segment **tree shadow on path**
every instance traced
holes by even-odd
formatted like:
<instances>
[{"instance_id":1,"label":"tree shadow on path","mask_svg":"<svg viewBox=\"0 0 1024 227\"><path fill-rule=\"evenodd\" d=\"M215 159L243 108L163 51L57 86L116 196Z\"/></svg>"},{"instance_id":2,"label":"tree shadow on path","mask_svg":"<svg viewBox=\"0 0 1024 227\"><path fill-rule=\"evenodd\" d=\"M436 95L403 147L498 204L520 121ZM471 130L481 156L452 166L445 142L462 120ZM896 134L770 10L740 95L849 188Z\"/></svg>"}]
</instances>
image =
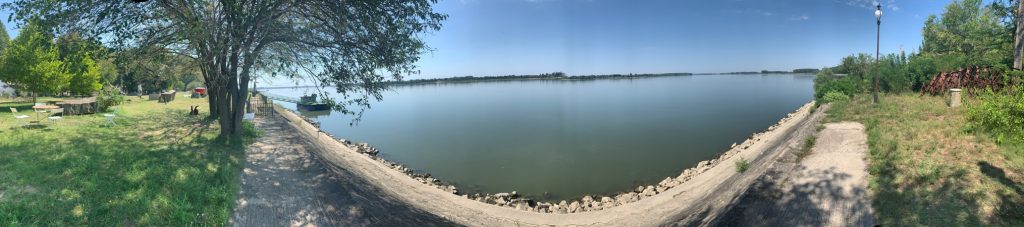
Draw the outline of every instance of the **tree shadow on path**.
<instances>
[{"instance_id":1,"label":"tree shadow on path","mask_svg":"<svg viewBox=\"0 0 1024 227\"><path fill-rule=\"evenodd\" d=\"M242 191L239 195L239 201L232 217L232 224L236 226L268 225L277 226L315 225L320 226L453 226L457 225L442 218L418 209L386 194L380 189L341 166L335 166L323 161L318 157L315 146L295 133L290 126L276 115L259 120L265 122L257 123L264 135L247 150L246 167L243 174Z\"/></svg>"},{"instance_id":2,"label":"tree shadow on path","mask_svg":"<svg viewBox=\"0 0 1024 227\"><path fill-rule=\"evenodd\" d=\"M850 178L850 174L828 170L821 170L805 171L801 166L796 171L801 171L804 176L820 180L789 185L785 182L780 183L764 175L753 185L749 188L741 199L730 207L727 212L710 223L715 226L827 226L833 224L829 220L830 216L835 215L847 225L852 226L874 226L874 220L870 213L870 204L867 198L865 190L857 188L851 189L844 188L842 182Z\"/></svg>"}]
</instances>

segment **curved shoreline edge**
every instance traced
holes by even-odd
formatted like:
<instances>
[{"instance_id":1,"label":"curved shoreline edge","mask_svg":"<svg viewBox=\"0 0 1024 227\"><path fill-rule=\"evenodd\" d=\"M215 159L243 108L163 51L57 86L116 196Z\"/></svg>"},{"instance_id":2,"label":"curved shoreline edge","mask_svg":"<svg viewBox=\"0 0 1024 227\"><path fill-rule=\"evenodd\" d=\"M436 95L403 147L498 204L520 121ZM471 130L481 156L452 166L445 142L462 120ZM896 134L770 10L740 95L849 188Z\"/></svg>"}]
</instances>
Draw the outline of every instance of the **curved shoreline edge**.
<instances>
[{"instance_id":1,"label":"curved shoreline edge","mask_svg":"<svg viewBox=\"0 0 1024 227\"><path fill-rule=\"evenodd\" d=\"M333 168L344 168L372 183L386 193L412 206L459 223L468 225L652 225L684 219L704 218L694 214L709 211L708 197L720 197L724 199L733 199L757 177L761 175L786 146L795 147L791 134L798 128L805 130L815 124L807 124L814 102L802 106L762 132L756 133L742 143L736 145L716 158L700 162L696 166L686 169L678 177L668 177L657 185L651 185L610 197L595 198L587 196L577 201L554 203L537 202L509 193L476 196L460 195L454 186L442 184L427 174L416 174L402 165L375 156L376 150L366 144L353 145L319 130L312 122L286 109L275 105L275 111L290 122L294 129L315 146L319 156ZM751 161L751 170L739 174L730 163L741 158ZM820 120L819 116L809 118L815 123ZM796 143L804 139L796 138ZM812 115L821 115L819 111Z\"/></svg>"}]
</instances>

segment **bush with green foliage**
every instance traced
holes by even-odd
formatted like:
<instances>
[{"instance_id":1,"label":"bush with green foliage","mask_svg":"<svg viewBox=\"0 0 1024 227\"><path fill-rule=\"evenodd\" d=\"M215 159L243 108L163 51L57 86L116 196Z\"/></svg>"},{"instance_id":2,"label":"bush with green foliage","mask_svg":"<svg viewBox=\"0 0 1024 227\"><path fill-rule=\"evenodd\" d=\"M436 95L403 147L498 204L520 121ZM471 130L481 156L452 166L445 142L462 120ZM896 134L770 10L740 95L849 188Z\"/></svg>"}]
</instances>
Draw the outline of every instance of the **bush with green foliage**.
<instances>
[{"instance_id":1,"label":"bush with green foliage","mask_svg":"<svg viewBox=\"0 0 1024 227\"><path fill-rule=\"evenodd\" d=\"M120 91L117 87L109 85L104 86L97 97L97 102L101 111L107 111L109 107L118 105L122 104L125 100Z\"/></svg>"},{"instance_id":2,"label":"bush with green foliage","mask_svg":"<svg viewBox=\"0 0 1024 227\"><path fill-rule=\"evenodd\" d=\"M1024 84L1021 83L1024 82L1024 71L1016 70L1007 70L1004 74L1004 78L1006 85L1011 86L1020 86L1024 85Z\"/></svg>"},{"instance_id":3,"label":"bush with green foliage","mask_svg":"<svg viewBox=\"0 0 1024 227\"><path fill-rule=\"evenodd\" d=\"M967 128L992 133L998 143L1011 142L1024 142L1024 92L1018 91L995 92L987 91L979 94L975 102L967 106L967 114L969 121Z\"/></svg>"},{"instance_id":4,"label":"bush with green foliage","mask_svg":"<svg viewBox=\"0 0 1024 227\"><path fill-rule=\"evenodd\" d=\"M815 100L819 103L825 103L830 102L824 99L826 95L831 92L834 92L846 95L858 94L865 92L870 88L870 84L865 81L862 76L846 74L847 75L835 75L833 69L826 69L819 72L814 81Z\"/></svg>"},{"instance_id":5,"label":"bush with green foliage","mask_svg":"<svg viewBox=\"0 0 1024 227\"><path fill-rule=\"evenodd\" d=\"M877 66L869 71L879 78L879 90L887 92L897 93L909 91L913 88L914 82L908 71L908 58L903 54L898 55L894 54L890 54L882 57L878 62Z\"/></svg>"},{"instance_id":6,"label":"bush with green foliage","mask_svg":"<svg viewBox=\"0 0 1024 227\"><path fill-rule=\"evenodd\" d=\"M849 96L845 94L840 91L829 91L823 96L822 100L826 103L838 102L845 101L849 99Z\"/></svg>"}]
</instances>

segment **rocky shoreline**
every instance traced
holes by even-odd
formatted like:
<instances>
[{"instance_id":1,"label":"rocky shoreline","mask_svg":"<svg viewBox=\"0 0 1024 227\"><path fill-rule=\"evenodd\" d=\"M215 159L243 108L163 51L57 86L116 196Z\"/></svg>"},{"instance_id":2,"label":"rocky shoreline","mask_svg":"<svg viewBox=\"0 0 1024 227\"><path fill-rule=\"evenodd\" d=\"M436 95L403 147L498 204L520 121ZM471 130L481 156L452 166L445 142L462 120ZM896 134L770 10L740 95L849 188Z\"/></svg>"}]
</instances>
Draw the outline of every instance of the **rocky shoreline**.
<instances>
[{"instance_id":1,"label":"rocky shoreline","mask_svg":"<svg viewBox=\"0 0 1024 227\"><path fill-rule=\"evenodd\" d=\"M738 144L734 143L729 150L723 153L716 158L699 162L696 166L684 170L677 177L667 177L656 185L639 186L631 191L619 193L613 196L594 196L588 195L578 199L555 202L543 202L528 198L519 194L515 191L490 194L482 194L478 193L470 194L461 193L455 185L447 184L433 177L428 173L417 173L411 169L399 163L387 160L378 156L379 150L367 143L356 143L336 137L330 133L322 132L335 140L355 151L408 176L426 185L475 201L524 211L561 214L576 213L601 210L638 201L645 198L651 197L669 190L720 164L725 160L744 150L748 149L756 142L761 141L763 136L768 132L773 131L781 125L793 119L796 114L814 106L813 102L802 106L765 130L754 134L743 142ZM318 129L320 123L305 117L293 110L286 109Z\"/></svg>"}]
</instances>

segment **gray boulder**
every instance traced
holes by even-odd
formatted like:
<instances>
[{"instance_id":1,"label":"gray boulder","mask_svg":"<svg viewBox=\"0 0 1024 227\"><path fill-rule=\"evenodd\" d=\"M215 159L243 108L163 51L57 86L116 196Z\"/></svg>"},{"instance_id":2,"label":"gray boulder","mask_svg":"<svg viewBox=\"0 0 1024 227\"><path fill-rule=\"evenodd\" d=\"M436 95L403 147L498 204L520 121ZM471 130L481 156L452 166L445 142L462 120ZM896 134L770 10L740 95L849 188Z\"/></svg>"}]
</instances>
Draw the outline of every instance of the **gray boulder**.
<instances>
[{"instance_id":1,"label":"gray boulder","mask_svg":"<svg viewBox=\"0 0 1024 227\"><path fill-rule=\"evenodd\" d=\"M571 213L581 212L583 210L580 210L581 206L579 202L577 201L573 201L568 207L568 212Z\"/></svg>"},{"instance_id":2,"label":"gray boulder","mask_svg":"<svg viewBox=\"0 0 1024 227\"><path fill-rule=\"evenodd\" d=\"M648 186L639 194L644 197L649 197L653 196L657 194L655 187L651 186Z\"/></svg>"}]
</instances>

